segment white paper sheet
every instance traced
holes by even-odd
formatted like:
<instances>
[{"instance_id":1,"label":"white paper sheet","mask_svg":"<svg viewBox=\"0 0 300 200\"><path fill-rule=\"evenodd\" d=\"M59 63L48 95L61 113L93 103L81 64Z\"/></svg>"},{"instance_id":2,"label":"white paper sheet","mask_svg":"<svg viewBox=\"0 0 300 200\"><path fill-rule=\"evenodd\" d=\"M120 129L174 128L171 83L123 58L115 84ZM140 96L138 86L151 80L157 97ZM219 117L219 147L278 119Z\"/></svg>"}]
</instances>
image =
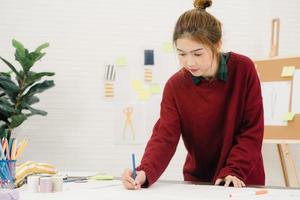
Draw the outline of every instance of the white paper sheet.
<instances>
[{"instance_id":1,"label":"white paper sheet","mask_svg":"<svg viewBox=\"0 0 300 200\"><path fill-rule=\"evenodd\" d=\"M261 82L264 110L264 115L265 125L278 126L287 126L287 122L282 119L284 114L288 113L289 111L290 92L291 90L291 82L289 81L276 81L272 82Z\"/></svg>"},{"instance_id":2,"label":"white paper sheet","mask_svg":"<svg viewBox=\"0 0 300 200\"><path fill-rule=\"evenodd\" d=\"M293 83L292 98L292 112L297 113L295 114L300 114L300 70L295 70L293 79Z\"/></svg>"},{"instance_id":3,"label":"white paper sheet","mask_svg":"<svg viewBox=\"0 0 300 200\"><path fill-rule=\"evenodd\" d=\"M249 188L238 188L217 186L170 183L163 183L159 182L146 189L141 189L136 191L124 189L121 182L117 180L113 181L103 181L65 185L63 192L53 193L30 193L24 188L21 189L20 194L20 200L75 200L84 199L93 200L98 199L113 200L118 199L141 200L141 199L146 200L160 199L169 200L210 200L223 199L234 200L238 199L249 200L261 199L278 200L296 200L300 199L300 190L284 189ZM259 190L267 190L267 194L259 195L252 195L248 193L253 193ZM230 194L241 194L239 197L230 198Z\"/></svg>"}]
</instances>

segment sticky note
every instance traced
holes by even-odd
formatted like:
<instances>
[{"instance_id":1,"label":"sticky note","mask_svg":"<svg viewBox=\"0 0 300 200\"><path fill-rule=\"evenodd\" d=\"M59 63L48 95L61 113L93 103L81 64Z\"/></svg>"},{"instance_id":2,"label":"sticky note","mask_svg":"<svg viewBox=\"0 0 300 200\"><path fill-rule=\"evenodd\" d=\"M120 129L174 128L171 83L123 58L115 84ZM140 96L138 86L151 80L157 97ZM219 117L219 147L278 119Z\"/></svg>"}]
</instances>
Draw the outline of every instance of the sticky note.
<instances>
[{"instance_id":1,"label":"sticky note","mask_svg":"<svg viewBox=\"0 0 300 200\"><path fill-rule=\"evenodd\" d=\"M294 119L295 113L291 112L288 113L284 114L286 115L283 115L282 119L285 121L292 121Z\"/></svg>"},{"instance_id":2,"label":"sticky note","mask_svg":"<svg viewBox=\"0 0 300 200\"><path fill-rule=\"evenodd\" d=\"M282 70L281 77L292 77L293 75L295 70L295 66L284 66Z\"/></svg>"},{"instance_id":3,"label":"sticky note","mask_svg":"<svg viewBox=\"0 0 300 200\"><path fill-rule=\"evenodd\" d=\"M138 91L143 90L143 85L141 80L136 80L132 81L132 87L134 91Z\"/></svg>"},{"instance_id":4,"label":"sticky note","mask_svg":"<svg viewBox=\"0 0 300 200\"><path fill-rule=\"evenodd\" d=\"M151 95L150 91L148 90L143 89L143 90L138 91L138 100L142 101L146 101L149 100L149 99Z\"/></svg>"},{"instance_id":5,"label":"sticky note","mask_svg":"<svg viewBox=\"0 0 300 200\"><path fill-rule=\"evenodd\" d=\"M125 57L120 57L122 56L116 58L116 66L121 67L126 67L127 65L127 61Z\"/></svg>"},{"instance_id":6,"label":"sticky note","mask_svg":"<svg viewBox=\"0 0 300 200\"><path fill-rule=\"evenodd\" d=\"M156 83L152 83L151 85L150 83L149 89L152 94L159 94L161 91L160 85Z\"/></svg>"},{"instance_id":7,"label":"sticky note","mask_svg":"<svg viewBox=\"0 0 300 200\"><path fill-rule=\"evenodd\" d=\"M173 53L174 50L172 42L164 42L162 45L162 49L164 53Z\"/></svg>"}]
</instances>

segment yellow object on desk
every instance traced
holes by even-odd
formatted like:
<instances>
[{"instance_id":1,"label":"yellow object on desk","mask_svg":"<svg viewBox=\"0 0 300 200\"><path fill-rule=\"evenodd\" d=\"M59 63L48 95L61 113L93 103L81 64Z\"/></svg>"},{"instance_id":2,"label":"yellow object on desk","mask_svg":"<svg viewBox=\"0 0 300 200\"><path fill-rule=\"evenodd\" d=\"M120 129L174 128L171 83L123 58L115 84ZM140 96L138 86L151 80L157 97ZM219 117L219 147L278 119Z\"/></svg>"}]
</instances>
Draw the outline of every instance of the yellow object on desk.
<instances>
[{"instance_id":1,"label":"yellow object on desk","mask_svg":"<svg viewBox=\"0 0 300 200\"><path fill-rule=\"evenodd\" d=\"M115 177L111 175L101 174L95 174L97 175L90 176L89 179L92 180L113 180L114 178Z\"/></svg>"}]
</instances>

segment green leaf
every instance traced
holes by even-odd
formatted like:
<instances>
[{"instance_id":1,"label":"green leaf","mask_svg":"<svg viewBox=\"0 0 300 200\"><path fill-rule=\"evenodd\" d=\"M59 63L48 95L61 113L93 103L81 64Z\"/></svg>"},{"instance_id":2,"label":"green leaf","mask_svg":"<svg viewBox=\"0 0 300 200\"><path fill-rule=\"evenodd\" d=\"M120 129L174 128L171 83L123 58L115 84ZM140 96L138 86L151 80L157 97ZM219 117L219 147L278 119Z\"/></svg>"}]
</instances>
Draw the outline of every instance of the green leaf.
<instances>
[{"instance_id":1,"label":"green leaf","mask_svg":"<svg viewBox=\"0 0 300 200\"><path fill-rule=\"evenodd\" d=\"M47 76L51 76L55 75L55 73L49 72L39 72L41 73L30 72L28 75L26 80L26 84L30 85L31 84L40 80L42 77Z\"/></svg>"},{"instance_id":2,"label":"green leaf","mask_svg":"<svg viewBox=\"0 0 300 200\"><path fill-rule=\"evenodd\" d=\"M36 52L38 53L42 51L41 50L46 48L49 47L49 43L45 43L41 45L36 48L35 51Z\"/></svg>"},{"instance_id":3,"label":"green leaf","mask_svg":"<svg viewBox=\"0 0 300 200\"><path fill-rule=\"evenodd\" d=\"M14 109L14 105L13 105L8 101L4 98L2 98L4 97L0 98L0 114L1 112L4 116L9 117L14 113L17 111Z\"/></svg>"},{"instance_id":4,"label":"green leaf","mask_svg":"<svg viewBox=\"0 0 300 200\"><path fill-rule=\"evenodd\" d=\"M29 97L24 97L23 99L22 106L23 107L25 107L25 105L23 105L23 103L26 104L31 105L39 102L40 101L38 97L34 96L27 96Z\"/></svg>"},{"instance_id":5,"label":"green leaf","mask_svg":"<svg viewBox=\"0 0 300 200\"><path fill-rule=\"evenodd\" d=\"M33 52L32 51L29 55L29 59L30 58L32 62L36 62L39 58L41 55L41 53Z\"/></svg>"},{"instance_id":6,"label":"green leaf","mask_svg":"<svg viewBox=\"0 0 300 200\"><path fill-rule=\"evenodd\" d=\"M2 138L7 138L7 133L6 129L5 129L2 127L0 127L0 138L2 141Z\"/></svg>"},{"instance_id":7,"label":"green leaf","mask_svg":"<svg viewBox=\"0 0 300 200\"><path fill-rule=\"evenodd\" d=\"M10 128L15 128L22 124L27 118L24 114L17 114L19 115L15 115L11 117L10 122Z\"/></svg>"},{"instance_id":8,"label":"green leaf","mask_svg":"<svg viewBox=\"0 0 300 200\"><path fill-rule=\"evenodd\" d=\"M9 78L11 78L11 76L9 72L0 72L0 76L5 76Z\"/></svg>"},{"instance_id":9,"label":"green leaf","mask_svg":"<svg viewBox=\"0 0 300 200\"><path fill-rule=\"evenodd\" d=\"M44 57L45 54L46 56L46 53L42 53L39 55L40 56L36 58L36 61L40 60L43 56Z\"/></svg>"},{"instance_id":10,"label":"green leaf","mask_svg":"<svg viewBox=\"0 0 300 200\"><path fill-rule=\"evenodd\" d=\"M2 121L6 123L9 123L8 118L8 117L4 115L4 114L0 112L0 123Z\"/></svg>"},{"instance_id":11,"label":"green leaf","mask_svg":"<svg viewBox=\"0 0 300 200\"><path fill-rule=\"evenodd\" d=\"M29 51L25 48L24 47L21 43L14 39L13 39L12 43L13 45L16 49L15 55L15 59L20 63L25 73L26 74L32 66L34 63L30 58L30 56Z\"/></svg>"},{"instance_id":12,"label":"green leaf","mask_svg":"<svg viewBox=\"0 0 300 200\"><path fill-rule=\"evenodd\" d=\"M12 41L12 45L16 48L16 52L17 50L22 58L23 57L25 56L25 49L23 45L23 44L18 41L14 39Z\"/></svg>"},{"instance_id":13,"label":"green leaf","mask_svg":"<svg viewBox=\"0 0 300 200\"><path fill-rule=\"evenodd\" d=\"M0 84L2 84L6 83L11 91L16 92L20 91L19 90L19 87L12 81L10 77L0 75Z\"/></svg>"},{"instance_id":14,"label":"green leaf","mask_svg":"<svg viewBox=\"0 0 300 200\"><path fill-rule=\"evenodd\" d=\"M27 49L25 49L25 56L22 56L19 51L16 50L15 54L15 58L21 65L25 73L26 75L27 73L33 65L34 63L35 62L31 60L30 55Z\"/></svg>"},{"instance_id":15,"label":"green leaf","mask_svg":"<svg viewBox=\"0 0 300 200\"><path fill-rule=\"evenodd\" d=\"M19 87L8 77L0 75L0 88L2 88L2 91L6 93L10 98L12 101L16 101L15 100L19 92Z\"/></svg>"},{"instance_id":16,"label":"green leaf","mask_svg":"<svg viewBox=\"0 0 300 200\"><path fill-rule=\"evenodd\" d=\"M11 70L18 76L20 76L20 75L14 66L9 62L0 56L0 58L4 63L8 65Z\"/></svg>"},{"instance_id":17,"label":"green leaf","mask_svg":"<svg viewBox=\"0 0 300 200\"><path fill-rule=\"evenodd\" d=\"M24 97L28 97L32 96L37 93L40 93L54 86L54 82L53 80L49 81L50 80L46 80L41 83L38 83L32 86L24 96Z\"/></svg>"},{"instance_id":18,"label":"green leaf","mask_svg":"<svg viewBox=\"0 0 300 200\"><path fill-rule=\"evenodd\" d=\"M27 105L26 108L28 110L32 113L28 114L25 115L28 117L34 115L39 115L46 116L48 113L45 111L33 108L31 106Z\"/></svg>"}]
</instances>

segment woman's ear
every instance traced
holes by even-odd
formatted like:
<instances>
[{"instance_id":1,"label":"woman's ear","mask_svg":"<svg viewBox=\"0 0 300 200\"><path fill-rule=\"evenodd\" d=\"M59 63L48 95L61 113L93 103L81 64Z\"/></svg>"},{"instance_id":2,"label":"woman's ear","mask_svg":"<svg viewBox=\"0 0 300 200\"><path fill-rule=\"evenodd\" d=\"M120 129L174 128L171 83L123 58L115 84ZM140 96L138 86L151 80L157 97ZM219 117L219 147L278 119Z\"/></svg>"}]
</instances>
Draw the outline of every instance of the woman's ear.
<instances>
[{"instance_id":1,"label":"woman's ear","mask_svg":"<svg viewBox=\"0 0 300 200\"><path fill-rule=\"evenodd\" d=\"M220 51L222 46L222 41L220 40L216 45L217 50Z\"/></svg>"}]
</instances>

